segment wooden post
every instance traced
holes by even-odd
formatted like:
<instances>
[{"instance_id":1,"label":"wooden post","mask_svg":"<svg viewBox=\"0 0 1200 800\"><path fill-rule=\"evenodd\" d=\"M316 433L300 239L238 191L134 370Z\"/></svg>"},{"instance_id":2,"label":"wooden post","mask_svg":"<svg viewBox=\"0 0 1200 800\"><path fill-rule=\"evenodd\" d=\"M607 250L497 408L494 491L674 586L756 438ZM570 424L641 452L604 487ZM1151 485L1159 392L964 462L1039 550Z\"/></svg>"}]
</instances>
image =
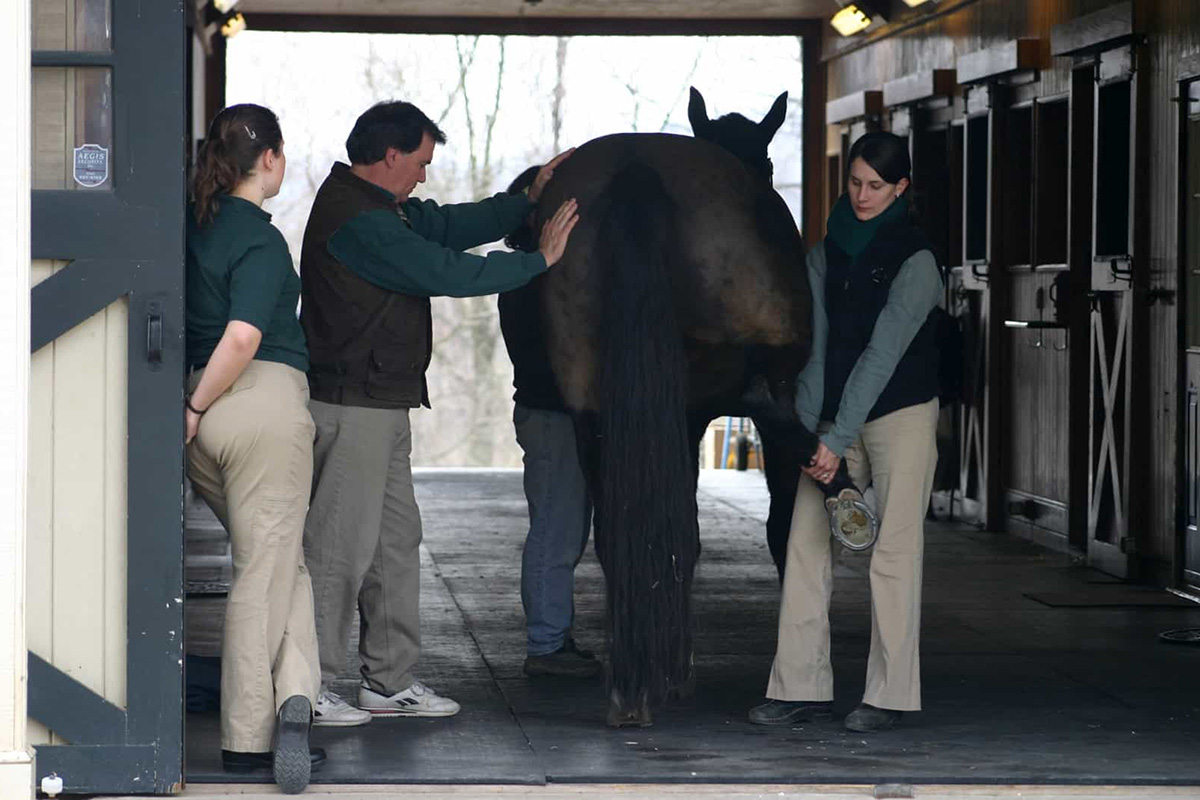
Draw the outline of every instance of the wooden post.
<instances>
[{"instance_id":1,"label":"wooden post","mask_svg":"<svg viewBox=\"0 0 1200 800\"><path fill-rule=\"evenodd\" d=\"M29 366L31 133L30 120L31 20L29 0L19 0L11 5L0 39L0 74L7 76L0 83L0 107L7 109L0 123L0 149L6 156L0 169L0 238L0 798L33 798L33 758L26 744L27 656L24 622L28 384Z\"/></svg>"},{"instance_id":2,"label":"wooden post","mask_svg":"<svg viewBox=\"0 0 1200 800\"><path fill-rule=\"evenodd\" d=\"M803 194L802 217L803 234L806 247L811 247L824 236L825 216L825 142L826 67L821 61L821 29L817 26L803 39Z\"/></svg>"}]
</instances>

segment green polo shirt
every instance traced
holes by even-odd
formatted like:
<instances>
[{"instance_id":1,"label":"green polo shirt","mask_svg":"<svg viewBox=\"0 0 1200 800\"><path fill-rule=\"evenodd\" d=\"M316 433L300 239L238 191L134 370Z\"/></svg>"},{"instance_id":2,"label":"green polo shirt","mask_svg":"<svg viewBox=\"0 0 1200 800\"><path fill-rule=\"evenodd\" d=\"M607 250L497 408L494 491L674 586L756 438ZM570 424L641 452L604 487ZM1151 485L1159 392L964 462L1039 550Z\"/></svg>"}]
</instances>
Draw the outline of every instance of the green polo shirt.
<instances>
[{"instance_id":1,"label":"green polo shirt","mask_svg":"<svg viewBox=\"0 0 1200 800\"><path fill-rule=\"evenodd\" d=\"M247 200L223 194L213 219L203 228L196 223L194 213L189 208L186 250L186 351L189 368L206 365L230 321L238 320L252 325L263 334L255 359L282 363L307 372L308 360L306 341L296 314L301 285L283 235L270 223L271 215Z\"/></svg>"},{"instance_id":2,"label":"green polo shirt","mask_svg":"<svg viewBox=\"0 0 1200 800\"><path fill-rule=\"evenodd\" d=\"M502 238L520 225L534 206L524 194L499 194L478 202L442 206L431 200L410 199L390 209L377 209L360 214L339 228L329 240L328 252L357 275L386 290L422 297L442 296L465 297L505 292L523 285L548 268L541 253L495 251L479 256L460 251Z\"/></svg>"}]
</instances>

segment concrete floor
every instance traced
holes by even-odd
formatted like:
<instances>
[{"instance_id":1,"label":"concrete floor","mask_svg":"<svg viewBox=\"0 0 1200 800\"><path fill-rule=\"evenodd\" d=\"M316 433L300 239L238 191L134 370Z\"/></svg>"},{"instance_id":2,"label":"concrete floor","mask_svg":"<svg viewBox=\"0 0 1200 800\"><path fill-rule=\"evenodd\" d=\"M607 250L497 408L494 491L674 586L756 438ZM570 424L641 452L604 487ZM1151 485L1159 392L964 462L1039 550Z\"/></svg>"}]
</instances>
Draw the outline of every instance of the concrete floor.
<instances>
[{"instance_id":1,"label":"concrete floor","mask_svg":"<svg viewBox=\"0 0 1200 800\"><path fill-rule=\"evenodd\" d=\"M703 550L694 590L698 691L693 699L663 708L650 729L615 731L604 727L605 700L602 683L523 677L524 631L518 586L526 514L519 471L428 470L415 478L425 526L422 591L424 652L418 676L464 705L459 717L441 720L376 720L360 729L315 729L313 741L329 750L329 761L310 790L378 796L380 784L406 784L404 796L582 798L605 792L631 798L684 793L727 797L872 795L881 783L919 784L921 796L1016 796L1051 797L1200 796L1200 791L1134 787L1200 786L1200 648L1158 643L1161 630L1200 626L1200 609L1164 593L1135 591L1056 554L1012 537L936 523L928 525L922 649L925 711L905 716L902 728L872 736L847 733L837 721L770 730L745 723L746 710L761 699L774 648L778 587L762 533L768 497L758 473L705 472L699 496ZM833 650L839 716L853 708L861 696L870 621L865 555L842 552L835 571ZM197 796L219 796L229 778L219 769L216 714L188 715L187 779ZM584 646L602 648L603 580L591 549L577 571L577 637ZM355 670L350 652L338 689L353 697Z\"/></svg>"}]
</instances>

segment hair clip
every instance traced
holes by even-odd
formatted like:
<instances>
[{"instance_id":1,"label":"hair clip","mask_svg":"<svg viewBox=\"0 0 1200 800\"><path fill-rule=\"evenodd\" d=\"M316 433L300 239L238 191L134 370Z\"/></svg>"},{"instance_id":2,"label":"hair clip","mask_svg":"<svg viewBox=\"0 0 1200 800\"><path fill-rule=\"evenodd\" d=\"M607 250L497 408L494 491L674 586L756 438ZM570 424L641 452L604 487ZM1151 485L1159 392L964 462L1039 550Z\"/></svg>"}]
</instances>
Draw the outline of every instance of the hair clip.
<instances>
[{"instance_id":1,"label":"hair clip","mask_svg":"<svg viewBox=\"0 0 1200 800\"><path fill-rule=\"evenodd\" d=\"M255 131L251 130L247 125L242 125L250 139L256 140L257 136Z\"/></svg>"}]
</instances>

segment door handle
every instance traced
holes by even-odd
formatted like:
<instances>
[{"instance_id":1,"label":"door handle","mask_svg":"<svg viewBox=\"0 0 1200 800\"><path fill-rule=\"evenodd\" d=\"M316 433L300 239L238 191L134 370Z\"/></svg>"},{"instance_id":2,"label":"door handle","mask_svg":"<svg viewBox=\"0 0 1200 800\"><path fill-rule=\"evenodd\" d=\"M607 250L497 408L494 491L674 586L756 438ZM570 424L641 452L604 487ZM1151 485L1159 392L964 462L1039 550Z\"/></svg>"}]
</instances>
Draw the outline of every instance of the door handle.
<instances>
[{"instance_id":1,"label":"door handle","mask_svg":"<svg viewBox=\"0 0 1200 800\"><path fill-rule=\"evenodd\" d=\"M156 307L152 307L147 316L147 358L150 365L160 366L162 362L163 350L163 329L162 316Z\"/></svg>"}]
</instances>

